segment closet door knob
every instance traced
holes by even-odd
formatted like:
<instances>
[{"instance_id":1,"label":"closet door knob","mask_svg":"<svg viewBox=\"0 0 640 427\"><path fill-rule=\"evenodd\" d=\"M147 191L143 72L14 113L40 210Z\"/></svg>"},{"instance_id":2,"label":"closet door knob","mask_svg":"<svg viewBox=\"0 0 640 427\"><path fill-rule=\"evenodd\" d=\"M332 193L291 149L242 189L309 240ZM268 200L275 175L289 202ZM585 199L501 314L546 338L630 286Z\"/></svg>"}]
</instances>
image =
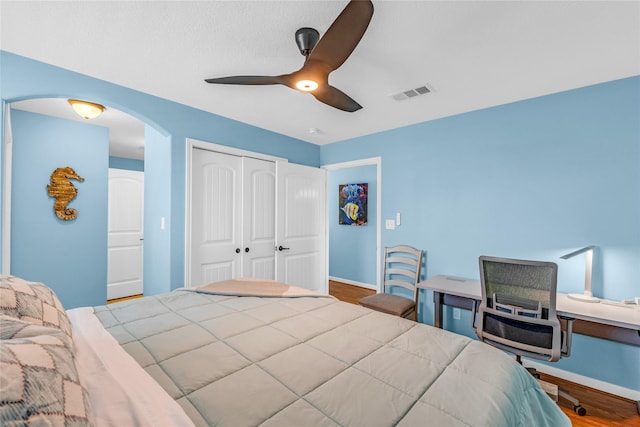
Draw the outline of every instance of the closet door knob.
<instances>
[{"instance_id":1,"label":"closet door knob","mask_svg":"<svg viewBox=\"0 0 640 427\"><path fill-rule=\"evenodd\" d=\"M235 252L238 254L242 251L241 250L240 248L236 248Z\"/></svg>"},{"instance_id":2,"label":"closet door knob","mask_svg":"<svg viewBox=\"0 0 640 427\"><path fill-rule=\"evenodd\" d=\"M247 253L251 250L247 247L245 249L246 254Z\"/></svg>"},{"instance_id":3,"label":"closet door knob","mask_svg":"<svg viewBox=\"0 0 640 427\"><path fill-rule=\"evenodd\" d=\"M278 248L279 251L288 250L291 248L285 247L284 247L280 245Z\"/></svg>"}]
</instances>

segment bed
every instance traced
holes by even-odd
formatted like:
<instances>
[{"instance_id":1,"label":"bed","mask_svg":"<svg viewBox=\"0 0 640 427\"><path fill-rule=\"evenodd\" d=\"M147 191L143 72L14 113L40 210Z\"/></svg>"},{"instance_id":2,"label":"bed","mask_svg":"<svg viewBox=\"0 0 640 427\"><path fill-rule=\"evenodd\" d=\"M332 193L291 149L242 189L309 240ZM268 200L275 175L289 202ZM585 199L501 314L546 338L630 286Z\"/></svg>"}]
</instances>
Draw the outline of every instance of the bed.
<instances>
[{"instance_id":1,"label":"bed","mask_svg":"<svg viewBox=\"0 0 640 427\"><path fill-rule=\"evenodd\" d=\"M0 280L0 331L2 342L0 349L0 425L23 425L24 419L65 421L54 425L137 426L488 426L571 426L569 420L527 372L507 355L476 340L344 302L331 297L270 281L228 281L102 306L64 310L49 287L6 276ZM28 376L50 375L53 365L60 380L36 381ZM44 361L46 353L54 355L55 363Z\"/></svg>"}]
</instances>

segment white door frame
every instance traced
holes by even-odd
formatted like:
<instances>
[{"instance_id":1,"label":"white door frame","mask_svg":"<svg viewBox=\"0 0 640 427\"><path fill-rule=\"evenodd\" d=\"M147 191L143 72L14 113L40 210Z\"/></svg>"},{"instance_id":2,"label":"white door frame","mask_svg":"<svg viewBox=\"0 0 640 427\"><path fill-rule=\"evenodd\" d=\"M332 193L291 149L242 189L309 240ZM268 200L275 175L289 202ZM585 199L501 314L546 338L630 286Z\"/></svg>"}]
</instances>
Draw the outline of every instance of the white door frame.
<instances>
[{"instance_id":1,"label":"white door frame","mask_svg":"<svg viewBox=\"0 0 640 427\"><path fill-rule=\"evenodd\" d=\"M190 277L191 273L190 269L191 255L191 233L192 229L191 218L192 184L191 180L192 170L193 152L195 148L200 149L243 157L249 157L262 160L288 163L287 159L250 151L208 142L190 138L186 138L186 154L185 179L186 183L185 194L185 270L185 284L187 288L191 282Z\"/></svg>"},{"instance_id":2,"label":"white door frame","mask_svg":"<svg viewBox=\"0 0 640 427\"><path fill-rule=\"evenodd\" d=\"M1 273L5 275L10 274L10 260L11 256L10 252L11 246L11 212L12 166L12 135L10 114L11 112L10 103L5 104L4 119L5 119L4 128L3 161L3 191L2 210L1 214L2 218L2 260Z\"/></svg>"},{"instance_id":3,"label":"white door frame","mask_svg":"<svg viewBox=\"0 0 640 427\"><path fill-rule=\"evenodd\" d=\"M376 288L377 292L381 292L381 229L382 220L381 213L382 187L381 156L375 157L324 165L320 167L329 171L357 167L362 166L375 165L377 170L376 207L377 220L376 235ZM329 249L329 225L327 222L327 267L329 262L328 247ZM328 211L326 217L329 222L330 214ZM327 200L327 209L329 208L329 204ZM330 197L329 192L327 192L327 197Z\"/></svg>"}]
</instances>

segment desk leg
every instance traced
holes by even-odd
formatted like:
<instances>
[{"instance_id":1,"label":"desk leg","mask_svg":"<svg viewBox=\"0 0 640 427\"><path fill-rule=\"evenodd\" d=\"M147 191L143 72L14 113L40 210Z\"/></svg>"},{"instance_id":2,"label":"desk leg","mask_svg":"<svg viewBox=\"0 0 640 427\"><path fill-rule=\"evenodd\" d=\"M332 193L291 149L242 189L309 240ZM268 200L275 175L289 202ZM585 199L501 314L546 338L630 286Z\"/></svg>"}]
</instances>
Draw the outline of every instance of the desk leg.
<instances>
[{"instance_id":1,"label":"desk leg","mask_svg":"<svg viewBox=\"0 0 640 427\"><path fill-rule=\"evenodd\" d=\"M434 327L443 329L443 313L444 297L444 293L440 292L434 291Z\"/></svg>"}]
</instances>

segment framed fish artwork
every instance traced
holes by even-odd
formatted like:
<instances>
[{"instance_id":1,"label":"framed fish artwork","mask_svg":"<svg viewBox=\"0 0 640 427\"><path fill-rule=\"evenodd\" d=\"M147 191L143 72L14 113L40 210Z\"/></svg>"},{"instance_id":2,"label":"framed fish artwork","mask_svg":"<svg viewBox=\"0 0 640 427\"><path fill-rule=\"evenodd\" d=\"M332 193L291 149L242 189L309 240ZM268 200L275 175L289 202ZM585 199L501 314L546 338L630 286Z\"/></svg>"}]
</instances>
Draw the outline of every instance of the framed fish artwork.
<instances>
[{"instance_id":1,"label":"framed fish artwork","mask_svg":"<svg viewBox=\"0 0 640 427\"><path fill-rule=\"evenodd\" d=\"M359 184L339 184L339 198L338 202L339 212L339 224L347 225L362 226L367 224L368 217L367 213L368 197L368 183L361 183Z\"/></svg>"}]
</instances>

